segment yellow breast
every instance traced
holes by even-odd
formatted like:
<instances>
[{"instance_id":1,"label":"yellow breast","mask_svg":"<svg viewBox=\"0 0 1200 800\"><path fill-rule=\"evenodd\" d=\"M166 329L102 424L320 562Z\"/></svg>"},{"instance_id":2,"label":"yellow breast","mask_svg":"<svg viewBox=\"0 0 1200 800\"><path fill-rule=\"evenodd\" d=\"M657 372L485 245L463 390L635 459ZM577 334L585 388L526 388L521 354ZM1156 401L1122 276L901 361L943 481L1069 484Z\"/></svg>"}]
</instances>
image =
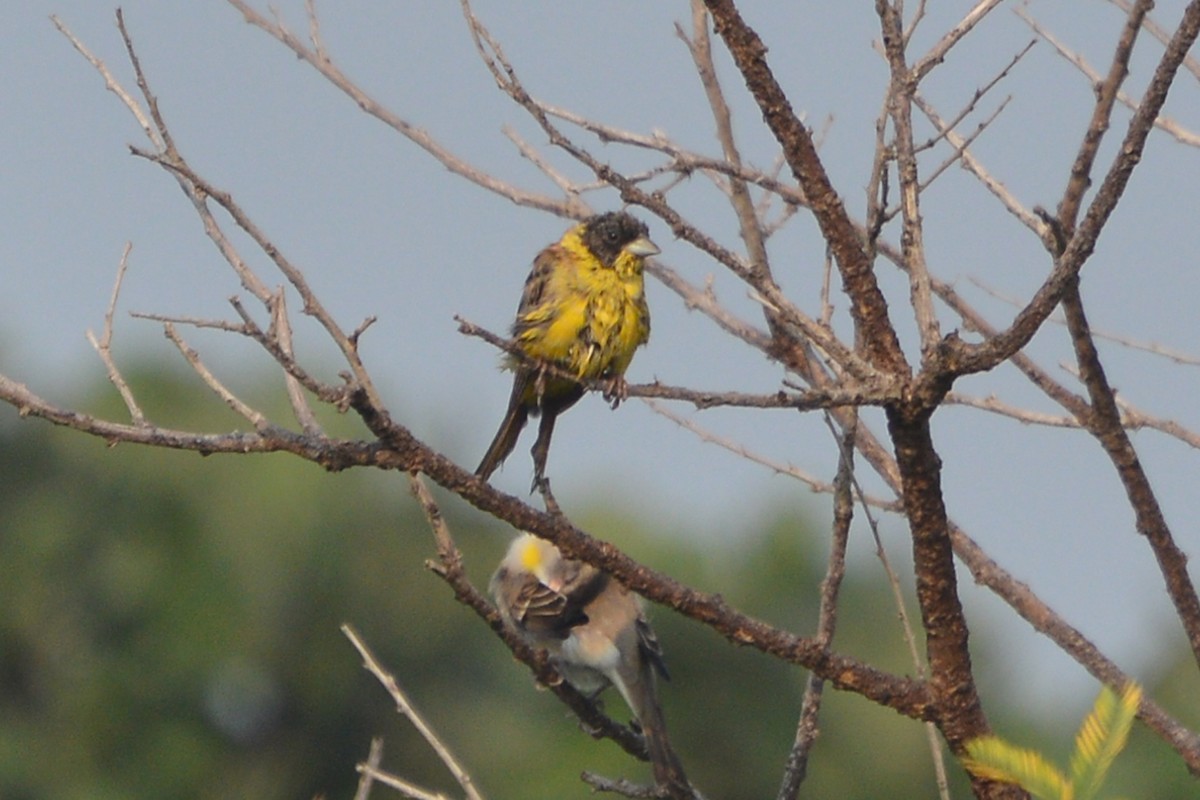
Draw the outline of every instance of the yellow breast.
<instances>
[{"instance_id":1,"label":"yellow breast","mask_svg":"<svg viewBox=\"0 0 1200 800\"><path fill-rule=\"evenodd\" d=\"M577 235L567 234L560 243L569 258L563 258L549 277L542 303L521 315L523 331L519 337L524 351L531 357L560 364L583 380L624 374L636 349L648 339L649 321L644 298L642 258L623 254L612 267L603 266L587 249Z\"/></svg>"}]
</instances>

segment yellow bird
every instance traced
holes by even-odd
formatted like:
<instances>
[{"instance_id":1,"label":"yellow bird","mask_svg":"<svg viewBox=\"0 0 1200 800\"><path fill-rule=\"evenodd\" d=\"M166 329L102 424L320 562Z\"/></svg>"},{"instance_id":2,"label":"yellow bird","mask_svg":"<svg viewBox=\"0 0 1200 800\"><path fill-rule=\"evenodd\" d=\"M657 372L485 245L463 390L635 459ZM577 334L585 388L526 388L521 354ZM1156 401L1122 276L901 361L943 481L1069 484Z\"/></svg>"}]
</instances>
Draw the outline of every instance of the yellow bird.
<instances>
[{"instance_id":1,"label":"yellow bird","mask_svg":"<svg viewBox=\"0 0 1200 800\"><path fill-rule=\"evenodd\" d=\"M511 333L522 353L542 367L509 356L504 364L516 373L505 418L475 473L486 481L511 452L530 415L542 414L537 439L531 451L535 467L534 488L543 483L547 455L556 417L576 402L585 391L581 381L604 381L604 396L616 405L625 397L624 375L637 348L649 340L650 320L644 293L644 259L661 251L650 239L646 225L625 212L612 212L593 216L568 230L559 241L538 253L525 285ZM549 373L546 364L567 375Z\"/></svg>"}]
</instances>

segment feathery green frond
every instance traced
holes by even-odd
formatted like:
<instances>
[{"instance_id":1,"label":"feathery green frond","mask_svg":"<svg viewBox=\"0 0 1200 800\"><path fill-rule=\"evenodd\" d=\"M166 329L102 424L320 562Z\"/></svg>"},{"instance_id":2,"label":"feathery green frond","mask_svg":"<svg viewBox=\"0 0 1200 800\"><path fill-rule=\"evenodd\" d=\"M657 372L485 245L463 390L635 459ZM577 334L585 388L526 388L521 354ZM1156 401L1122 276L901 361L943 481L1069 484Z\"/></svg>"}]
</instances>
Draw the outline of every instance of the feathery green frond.
<instances>
[{"instance_id":1,"label":"feathery green frond","mask_svg":"<svg viewBox=\"0 0 1200 800\"><path fill-rule=\"evenodd\" d=\"M1131 682L1125 686L1119 698L1107 685L1102 689L1091 712L1082 724L1076 739L1076 746L1070 761L1071 782L1079 800L1091 800L1098 792L1116 756L1125 747L1141 697L1141 688Z\"/></svg>"},{"instance_id":2,"label":"feathery green frond","mask_svg":"<svg viewBox=\"0 0 1200 800\"><path fill-rule=\"evenodd\" d=\"M968 742L966 746L968 757L963 760L964 767L979 777L1004 782L1017 784L1041 800L1073 800L1073 787L1067 777L1053 764L1037 751L1018 747L994 736L985 736Z\"/></svg>"},{"instance_id":3,"label":"feathery green frond","mask_svg":"<svg viewBox=\"0 0 1200 800\"><path fill-rule=\"evenodd\" d=\"M962 759L964 767L978 777L1018 785L1040 800L1092 800L1098 792L1113 762L1126 743L1142 696L1140 686L1130 681L1119 695L1104 686L1092 710L1082 723L1070 762L1070 779L1038 751L1018 747L996 736L981 737L966 743L966 757Z\"/></svg>"}]
</instances>

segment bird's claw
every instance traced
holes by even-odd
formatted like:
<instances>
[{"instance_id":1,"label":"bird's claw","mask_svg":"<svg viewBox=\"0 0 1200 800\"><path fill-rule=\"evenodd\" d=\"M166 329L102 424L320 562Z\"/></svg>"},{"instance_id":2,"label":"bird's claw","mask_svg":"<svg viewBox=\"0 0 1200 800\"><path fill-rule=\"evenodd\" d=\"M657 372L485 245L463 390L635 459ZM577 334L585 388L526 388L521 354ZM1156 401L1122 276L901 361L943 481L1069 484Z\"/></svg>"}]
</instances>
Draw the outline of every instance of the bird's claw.
<instances>
[{"instance_id":1,"label":"bird's claw","mask_svg":"<svg viewBox=\"0 0 1200 800\"><path fill-rule=\"evenodd\" d=\"M605 380L602 384L602 395L605 400L610 403L611 409L616 409L624 400L628 398L628 384L622 375L617 375Z\"/></svg>"}]
</instances>

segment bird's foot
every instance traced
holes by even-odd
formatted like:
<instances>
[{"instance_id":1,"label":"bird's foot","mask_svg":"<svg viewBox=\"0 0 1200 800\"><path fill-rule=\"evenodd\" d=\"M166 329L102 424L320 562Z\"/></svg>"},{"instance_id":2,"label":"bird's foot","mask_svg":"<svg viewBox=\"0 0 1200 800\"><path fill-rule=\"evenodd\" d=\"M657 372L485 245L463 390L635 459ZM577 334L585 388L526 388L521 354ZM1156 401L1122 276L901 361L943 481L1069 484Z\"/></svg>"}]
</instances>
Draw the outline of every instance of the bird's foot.
<instances>
[{"instance_id":1,"label":"bird's foot","mask_svg":"<svg viewBox=\"0 0 1200 800\"><path fill-rule=\"evenodd\" d=\"M547 513L556 516L562 516L563 513L552 492L549 479L543 475L535 475L531 489L531 493L538 492L542 497Z\"/></svg>"},{"instance_id":2,"label":"bird's foot","mask_svg":"<svg viewBox=\"0 0 1200 800\"><path fill-rule=\"evenodd\" d=\"M624 400L628 398L628 384L622 375L617 375L602 381L602 397L609 403L612 409L616 409Z\"/></svg>"}]
</instances>

